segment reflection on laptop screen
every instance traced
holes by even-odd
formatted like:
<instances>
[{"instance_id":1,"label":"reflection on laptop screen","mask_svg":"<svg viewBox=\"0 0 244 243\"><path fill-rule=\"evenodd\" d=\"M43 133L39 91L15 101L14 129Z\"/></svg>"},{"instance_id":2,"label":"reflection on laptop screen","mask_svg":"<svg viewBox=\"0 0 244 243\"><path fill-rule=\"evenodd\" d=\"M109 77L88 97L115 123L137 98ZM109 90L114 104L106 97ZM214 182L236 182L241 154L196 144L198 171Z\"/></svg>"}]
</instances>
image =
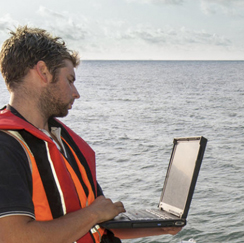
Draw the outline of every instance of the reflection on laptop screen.
<instances>
[{"instance_id":1,"label":"reflection on laptop screen","mask_svg":"<svg viewBox=\"0 0 244 243\"><path fill-rule=\"evenodd\" d=\"M184 209L186 202L188 193L193 175L194 171L195 163L197 159L199 148L199 140L194 140L192 141L179 141L175 146L174 155L173 153L172 162L167 180L167 185L163 197L163 203L165 203L182 210Z\"/></svg>"}]
</instances>

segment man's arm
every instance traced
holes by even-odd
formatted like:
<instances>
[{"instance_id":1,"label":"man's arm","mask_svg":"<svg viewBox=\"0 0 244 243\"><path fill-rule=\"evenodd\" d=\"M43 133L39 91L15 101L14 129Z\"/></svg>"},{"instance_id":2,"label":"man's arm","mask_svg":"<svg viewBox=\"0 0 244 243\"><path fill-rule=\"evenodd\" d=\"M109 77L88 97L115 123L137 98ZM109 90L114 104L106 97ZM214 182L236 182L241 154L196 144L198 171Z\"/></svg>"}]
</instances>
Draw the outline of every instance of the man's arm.
<instances>
[{"instance_id":1,"label":"man's arm","mask_svg":"<svg viewBox=\"0 0 244 243\"><path fill-rule=\"evenodd\" d=\"M120 213L125 211L122 202L117 202L113 203L110 199L100 196L89 206L83 209L73 212L54 220L48 221L36 221L31 218L27 216L22 215L18 215L7 216L0 219L0 242L13 243L17 242L20 243L44 243L49 242L56 243L62 243L73 242L77 240L87 233L93 226L97 224L110 219L114 217Z\"/></svg>"},{"instance_id":2,"label":"man's arm","mask_svg":"<svg viewBox=\"0 0 244 243\"><path fill-rule=\"evenodd\" d=\"M157 227L159 228L142 228L134 229L136 228L120 229L113 229L111 230L114 234L117 237L121 239L128 239L145 237L158 235L167 234L175 235L176 234L183 228L179 227L167 227L161 228Z\"/></svg>"}]
</instances>

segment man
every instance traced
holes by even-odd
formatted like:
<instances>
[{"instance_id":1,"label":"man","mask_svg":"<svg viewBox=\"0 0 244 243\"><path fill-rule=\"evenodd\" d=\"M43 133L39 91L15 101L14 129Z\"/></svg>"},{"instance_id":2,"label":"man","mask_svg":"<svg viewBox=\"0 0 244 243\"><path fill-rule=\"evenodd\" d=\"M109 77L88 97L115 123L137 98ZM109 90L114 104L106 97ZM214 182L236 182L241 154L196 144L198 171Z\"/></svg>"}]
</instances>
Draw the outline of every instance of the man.
<instances>
[{"instance_id":1,"label":"man","mask_svg":"<svg viewBox=\"0 0 244 243\"><path fill-rule=\"evenodd\" d=\"M53 37L44 30L25 26L17 28L16 32L11 32L11 37L4 42L0 55L0 63L1 71L10 94L10 100L9 105L3 108L0 113L0 242L25 242L53 242L117 242L115 237L103 228L99 227L99 223L111 219L125 210L121 202L113 202L103 196L102 191L96 180L95 161L95 155L92 149L76 134L70 129L55 118L66 116L74 101L80 97L74 84L75 80L74 68L78 66L79 60L77 53L68 50L60 38ZM175 234L181 229L177 228L157 228L149 230L141 229L135 230L127 229L114 231L115 236L122 238L130 238L161 234Z\"/></svg>"}]
</instances>

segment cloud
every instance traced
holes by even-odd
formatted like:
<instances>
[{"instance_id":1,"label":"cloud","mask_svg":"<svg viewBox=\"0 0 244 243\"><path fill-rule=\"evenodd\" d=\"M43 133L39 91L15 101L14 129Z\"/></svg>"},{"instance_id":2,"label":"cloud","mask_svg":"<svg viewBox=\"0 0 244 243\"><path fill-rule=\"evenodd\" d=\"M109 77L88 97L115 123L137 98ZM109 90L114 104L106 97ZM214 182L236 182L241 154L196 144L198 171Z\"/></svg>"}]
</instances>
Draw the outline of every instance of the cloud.
<instances>
[{"instance_id":1,"label":"cloud","mask_svg":"<svg viewBox=\"0 0 244 243\"><path fill-rule=\"evenodd\" d=\"M195 31L187 29L183 26L181 29L177 30L170 28L164 28L166 29L141 26L136 27L138 28L128 28L125 32L119 33L120 32L115 33L115 38L127 41L127 40L132 41L132 40L141 41L148 44L152 44L161 46L164 45L195 45L199 44L201 45L224 46L229 46L232 44L230 40L222 36L215 34L208 33L203 30L199 31Z\"/></svg>"},{"instance_id":2,"label":"cloud","mask_svg":"<svg viewBox=\"0 0 244 243\"><path fill-rule=\"evenodd\" d=\"M31 27L36 27L44 29L56 36L60 36L67 44L69 48L74 50L81 51L92 49L92 44L88 43L93 41L95 34L92 34L90 30L89 22L84 16L80 15L73 14L69 12L61 11L63 12L57 12L42 6L40 6L36 12L36 18L29 21L25 19L23 22ZM0 18L0 45L9 37L8 32L15 29L18 25L23 25L23 23L15 20L8 14Z\"/></svg>"},{"instance_id":3,"label":"cloud","mask_svg":"<svg viewBox=\"0 0 244 243\"><path fill-rule=\"evenodd\" d=\"M40 16L47 17L56 18L61 19L59 20L65 19L64 15L60 13L54 11L42 6L40 6L37 12Z\"/></svg>"},{"instance_id":4,"label":"cloud","mask_svg":"<svg viewBox=\"0 0 244 243\"><path fill-rule=\"evenodd\" d=\"M127 2L134 2L150 4L163 5L167 5L165 4L172 5L180 5L184 3L186 1L184 0L127 0Z\"/></svg>"},{"instance_id":5,"label":"cloud","mask_svg":"<svg viewBox=\"0 0 244 243\"><path fill-rule=\"evenodd\" d=\"M226 5L226 6L234 4L235 5L244 6L244 4L243 0L204 0L205 2L214 3L222 5Z\"/></svg>"},{"instance_id":6,"label":"cloud","mask_svg":"<svg viewBox=\"0 0 244 243\"><path fill-rule=\"evenodd\" d=\"M131 27L124 32L121 33L117 32L116 38L123 40L141 40L147 42L145 43L158 44L164 44L168 42L169 38L171 35L175 35L175 33L168 31L160 29L161 28L156 29L148 27L142 26L140 26L136 28L131 28Z\"/></svg>"},{"instance_id":7,"label":"cloud","mask_svg":"<svg viewBox=\"0 0 244 243\"><path fill-rule=\"evenodd\" d=\"M82 16L77 17L76 15L73 15L67 12L61 12L63 13L56 12L45 7L42 6L38 8L37 14L44 19L45 19L44 27L56 35L61 36L64 40L67 39L73 41L77 41L85 39L89 34L88 28L85 25L86 19Z\"/></svg>"},{"instance_id":8,"label":"cloud","mask_svg":"<svg viewBox=\"0 0 244 243\"><path fill-rule=\"evenodd\" d=\"M112 44L113 40L110 36L110 33L113 33L115 28L120 28L121 25L123 25L123 21L104 20L99 22L96 20L88 18L80 14L77 14L65 11L61 11L57 12L42 6L37 10L37 15L41 17L40 28L42 28L57 36L60 36L67 44L70 49L75 50L79 52L82 59L87 53L102 53L106 48L110 48Z\"/></svg>"},{"instance_id":9,"label":"cloud","mask_svg":"<svg viewBox=\"0 0 244 243\"><path fill-rule=\"evenodd\" d=\"M13 28L18 26L18 22L13 19L10 15L11 14L7 14L1 18L0 19L0 31L4 33L8 32L8 31L13 29Z\"/></svg>"},{"instance_id":10,"label":"cloud","mask_svg":"<svg viewBox=\"0 0 244 243\"><path fill-rule=\"evenodd\" d=\"M11 16L10 14L7 14L0 18L0 47L1 47L4 41L8 38L9 38L9 32L13 30L19 25L18 21L14 20Z\"/></svg>"},{"instance_id":11,"label":"cloud","mask_svg":"<svg viewBox=\"0 0 244 243\"><path fill-rule=\"evenodd\" d=\"M204 30L198 31L194 31L188 30L183 27L182 27L179 33L181 40L183 40L182 44L188 44L186 43L193 44L199 44L215 46L231 46L232 44L231 40L223 36L221 36L215 33L208 33Z\"/></svg>"},{"instance_id":12,"label":"cloud","mask_svg":"<svg viewBox=\"0 0 244 243\"><path fill-rule=\"evenodd\" d=\"M212 14L212 15L221 13L222 14L231 16L235 16L244 17L244 1L242 0L201 0L201 8L203 12L204 13L208 15L208 14Z\"/></svg>"},{"instance_id":13,"label":"cloud","mask_svg":"<svg viewBox=\"0 0 244 243\"><path fill-rule=\"evenodd\" d=\"M135 25L128 19L112 18L108 18L101 20L94 19L75 13L64 11L56 11L40 6L35 14L35 18L28 25L36 26L47 30L57 36L61 36L69 48L79 51L82 59L96 59L117 58L121 57L124 59L129 58L145 58L165 54L172 55L172 53L188 57L188 53L196 52L205 54L208 50L210 54L215 52L216 50L220 53L237 48L233 38L229 39L219 34L218 30L210 32L208 29L204 30L192 29L188 26L179 28L163 25L158 25L159 27L144 23ZM16 21L9 15L5 15L0 20L0 42L6 39L8 28L12 30L16 26L20 23ZM230 9L234 5L228 1L214 0L200 0L208 7L214 6L216 11L220 11L221 7ZM155 4L181 4L187 0L171 1L141 0L141 2ZM238 1L234 1L236 6L242 4Z\"/></svg>"}]
</instances>

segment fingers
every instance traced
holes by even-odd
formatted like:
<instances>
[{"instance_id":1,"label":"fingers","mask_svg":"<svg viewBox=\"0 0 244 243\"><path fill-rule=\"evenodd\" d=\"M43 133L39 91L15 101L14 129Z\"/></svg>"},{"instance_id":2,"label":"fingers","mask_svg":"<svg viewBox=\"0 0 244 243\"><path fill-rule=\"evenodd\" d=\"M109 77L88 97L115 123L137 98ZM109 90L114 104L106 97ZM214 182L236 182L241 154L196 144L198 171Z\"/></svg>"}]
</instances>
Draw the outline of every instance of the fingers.
<instances>
[{"instance_id":1,"label":"fingers","mask_svg":"<svg viewBox=\"0 0 244 243\"><path fill-rule=\"evenodd\" d=\"M180 227L166 227L162 229L166 232L164 233L167 234L175 235L179 232L180 232L182 228Z\"/></svg>"},{"instance_id":2,"label":"fingers","mask_svg":"<svg viewBox=\"0 0 244 243\"><path fill-rule=\"evenodd\" d=\"M127 212L126 211L122 202L118 201L119 202L115 202L114 205L118 208L120 212L119 213L123 212Z\"/></svg>"},{"instance_id":3,"label":"fingers","mask_svg":"<svg viewBox=\"0 0 244 243\"><path fill-rule=\"evenodd\" d=\"M95 200L90 206L93 211L98 215L98 223L101 222L112 219L120 213L125 212L125 210L124 206L122 202L117 202L113 203L112 200L103 196L99 196L99 197L95 199Z\"/></svg>"},{"instance_id":4,"label":"fingers","mask_svg":"<svg viewBox=\"0 0 244 243\"><path fill-rule=\"evenodd\" d=\"M122 210L122 212L125 212L125 209L123 203L120 201L114 202L109 198L105 198L104 196L100 196L95 200L102 200L100 201L104 200L109 204L110 204L114 206L120 210Z\"/></svg>"}]
</instances>

